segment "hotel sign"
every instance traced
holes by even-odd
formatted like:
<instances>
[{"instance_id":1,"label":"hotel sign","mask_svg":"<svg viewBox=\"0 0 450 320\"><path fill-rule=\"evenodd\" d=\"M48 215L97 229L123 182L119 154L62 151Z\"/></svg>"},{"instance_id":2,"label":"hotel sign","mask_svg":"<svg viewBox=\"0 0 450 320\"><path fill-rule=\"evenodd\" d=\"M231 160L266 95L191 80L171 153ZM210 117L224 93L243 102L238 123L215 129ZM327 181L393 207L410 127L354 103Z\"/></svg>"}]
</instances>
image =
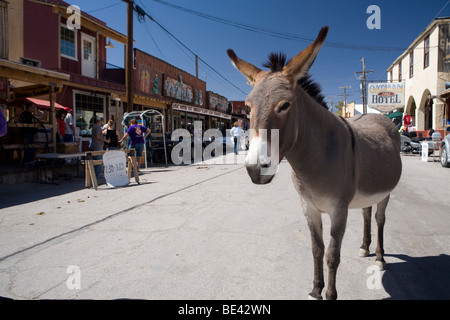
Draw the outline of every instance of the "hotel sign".
<instances>
[{"instance_id":1,"label":"hotel sign","mask_svg":"<svg viewBox=\"0 0 450 320\"><path fill-rule=\"evenodd\" d=\"M368 84L368 99L367 97L368 106L377 110L381 112L389 112L395 109L399 108L403 108L405 104L405 83L392 83L372 83Z\"/></svg>"}]
</instances>

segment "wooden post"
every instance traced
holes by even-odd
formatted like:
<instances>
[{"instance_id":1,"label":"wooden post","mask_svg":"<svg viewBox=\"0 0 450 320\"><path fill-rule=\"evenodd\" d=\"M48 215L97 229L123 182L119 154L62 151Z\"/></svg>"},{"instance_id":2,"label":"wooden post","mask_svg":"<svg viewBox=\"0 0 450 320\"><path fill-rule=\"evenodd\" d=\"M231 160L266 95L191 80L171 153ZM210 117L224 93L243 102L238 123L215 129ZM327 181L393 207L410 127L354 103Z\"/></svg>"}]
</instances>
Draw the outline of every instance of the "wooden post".
<instances>
[{"instance_id":1,"label":"wooden post","mask_svg":"<svg viewBox=\"0 0 450 320\"><path fill-rule=\"evenodd\" d=\"M90 153L86 153L85 156L85 187L87 188L91 187L91 173L88 164L88 162L92 157Z\"/></svg>"},{"instance_id":2,"label":"wooden post","mask_svg":"<svg viewBox=\"0 0 450 320\"><path fill-rule=\"evenodd\" d=\"M134 173L135 180L139 185L139 181L138 166L140 164L137 164L136 159L136 150L134 149L130 149L130 155L133 169Z\"/></svg>"},{"instance_id":3,"label":"wooden post","mask_svg":"<svg viewBox=\"0 0 450 320\"><path fill-rule=\"evenodd\" d=\"M56 137L56 130L57 132L56 122L55 103L54 98L55 100L54 89L54 84L50 84L50 90L49 94L50 102L50 112L52 127L52 131L53 149L53 153L56 153L56 142L57 144Z\"/></svg>"},{"instance_id":4,"label":"wooden post","mask_svg":"<svg viewBox=\"0 0 450 320\"><path fill-rule=\"evenodd\" d=\"M86 187L88 187L93 186L97 191L98 184L95 172L94 165L93 156L92 152L86 152L86 165L85 163L86 168L86 172L85 183Z\"/></svg>"},{"instance_id":5,"label":"wooden post","mask_svg":"<svg viewBox=\"0 0 450 320\"><path fill-rule=\"evenodd\" d=\"M127 0L127 60L127 80L126 84L127 96L127 105L126 112L130 112L133 111L133 103L134 99L133 82L134 73L133 66L133 28L134 0Z\"/></svg>"}]
</instances>

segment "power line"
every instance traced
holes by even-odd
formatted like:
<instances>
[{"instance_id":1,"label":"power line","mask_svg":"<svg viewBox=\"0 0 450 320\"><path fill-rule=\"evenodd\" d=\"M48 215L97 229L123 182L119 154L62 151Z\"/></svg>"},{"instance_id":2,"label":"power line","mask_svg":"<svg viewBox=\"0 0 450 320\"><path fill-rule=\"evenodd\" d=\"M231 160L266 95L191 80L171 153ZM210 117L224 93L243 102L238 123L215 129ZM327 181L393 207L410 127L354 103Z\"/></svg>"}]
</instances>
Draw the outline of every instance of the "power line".
<instances>
[{"instance_id":1,"label":"power line","mask_svg":"<svg viewBox=\"0 0 450 320\"><path fill-rule=\"evenodd\" d=\"M445 9L450 2L450 0L449 0L435 16L432 21L438 17L441 12Z\"/></svg>"},{"instance_id":2,"label":"power line","mask_svg":"<svg viewBox=\"0 0 450 320\"><path fill-rule=\"evenodd\" d=\"M152 35L149 27L145 21L140 21L139 17L141 17L136 13L137 17L138 15L138 19L143 25L145 30L150 37L152 39L153 43L159 52L161 56L161 57L165 58L165 56Z\"/></svg>"},{"instance_id":3,"label":"power line","mask_svg":"<svg viewBox=\"0 0 450 320\"><path fill-rule=\"evenodd\" d=\"M123 2L121 1L119 1L115 3L104 7L88 11L85 12L87 13L91 13L107 9L115 6Z\"/></svg>"},{"instance_id":4,"label":"power line","mask_svg":"<svg viewBox=\"0 0 450 320\"><path fill-rule=\"evenodd\" d=\"M313 42L316 38L292 34L252 25L242 23L214 16L197 11L173 4L160 0L151 0L153 1L172 8L181 11L213 21L241 29L278 38L295 41L308 42ZM347 49L367 51L404 51L405 48L393 47L362 45L356 45L329 41L325 41L324 46L342 49Z\"/></svg>"},{"instance_id":5,"label":"power line","mask_svg":"<svg viewBox=\"0 0 450 320\"><path fill-rule=\"evenodd\" d=\"M145 16L147 17L153 22L157 25L168 35L172 38L179 44L193 55L198 57L199 62L200 61L215 73L228 83L245 95L249 95L238 87L236 85L226 78L219 72L204 60L201 58L193 51L186 45L168 30L160 23L154 18L147 13L143 8L137 5L135 7L135 11L137 12L140 17ZM142 4L141 0L139 2Z\"/></svg>"}]
</instances>

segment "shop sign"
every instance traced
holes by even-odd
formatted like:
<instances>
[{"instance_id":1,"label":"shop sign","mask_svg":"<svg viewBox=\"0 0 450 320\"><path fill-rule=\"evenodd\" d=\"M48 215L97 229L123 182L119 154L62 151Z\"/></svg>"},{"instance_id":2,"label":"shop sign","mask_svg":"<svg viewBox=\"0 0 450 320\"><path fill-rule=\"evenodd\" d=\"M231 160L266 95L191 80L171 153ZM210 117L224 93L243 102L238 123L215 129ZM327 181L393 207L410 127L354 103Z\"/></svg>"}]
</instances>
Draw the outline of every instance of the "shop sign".
<instances>
[{"instance_id":1,"label":"shop sign","mask_svg":"<svg viewBox=\"0 0 450 320\"><path fill-rule=\"evenodd\" d=\"M377 110L381 112L389 112L395 109L404 107L405 103L404 99L405 95L405 83L369 83L368 86L368 99L367 97L368 106Z\"/></svg>"},{"instance_id":2,"label":"shop sign","mask_svg":"<svg viewBox=\"0 0 450 320\"><path fill-rule=\"evenodd\" d=\"M183 111L193 113L201 114L209 116L213 116L222 118L230 120L231 119L231 115L224 114L220 112L215 111L197 107L185 105L183 104L173 103L172 105L172 109L175 110Z\"/></svg>"}]
</instances>

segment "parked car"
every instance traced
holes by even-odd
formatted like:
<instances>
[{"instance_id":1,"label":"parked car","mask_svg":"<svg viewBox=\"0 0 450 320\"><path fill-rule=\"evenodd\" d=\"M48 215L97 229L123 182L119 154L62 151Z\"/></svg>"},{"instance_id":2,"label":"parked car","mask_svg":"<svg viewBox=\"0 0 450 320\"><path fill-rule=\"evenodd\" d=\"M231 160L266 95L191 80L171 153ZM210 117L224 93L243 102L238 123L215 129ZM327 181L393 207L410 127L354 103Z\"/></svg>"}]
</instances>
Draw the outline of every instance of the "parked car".
<instances>
[{"instance_id":1,"label":"parked car","mask_svg":"<svg viewBox=\"0 0 450 320\"><path fill-rule=\"evenodd\" d=\"M445 167L450 167L450 134L449 134L442 140L440 148L440 161L442 166Z\"/></svg>"}]
</instances>

